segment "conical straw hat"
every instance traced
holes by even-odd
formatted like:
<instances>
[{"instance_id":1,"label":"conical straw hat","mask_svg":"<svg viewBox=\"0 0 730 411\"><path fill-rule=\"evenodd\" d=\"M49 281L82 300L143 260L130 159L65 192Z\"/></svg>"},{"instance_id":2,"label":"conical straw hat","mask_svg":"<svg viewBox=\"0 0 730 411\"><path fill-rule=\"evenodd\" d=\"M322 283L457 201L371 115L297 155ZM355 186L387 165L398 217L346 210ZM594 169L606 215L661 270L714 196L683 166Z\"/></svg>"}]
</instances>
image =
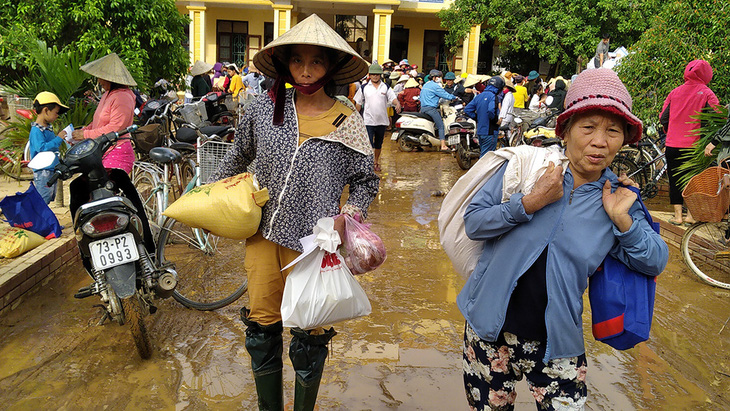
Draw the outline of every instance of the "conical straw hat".
<instances>
[{"instance_id":1,"label":"conical straw hat","mask_svg":"<svg viewBox=\"0 0 730 411\"><path fill-rule=\"evenodd\" d=\"M276 78L278 74L273 63L272 55L276 57L282 64L286 65L283 46L292 45L311 45L327 47L338 52L338 60L347 57L351 59L334 76L334 81L339 85L348 84L359 80L368 73L368 63L359 56L349 44L326 23L315 14L312 14L260 50L253 58L254 64L261 72L270 77ZM331 66L338 62L330 62Z\"/></svg>"},{"instance_id":2,"label":"conical straw hat","mask_svg":"<svg viewBox=\"0 0 730 411\"><path fill-rule=\"evenodd\" d=\"M101 58L88 63L80 67L81 70L95 77L115 83L130 86L134 86L138 85L116 53L111 53Z\"/></svg>"},{"instance_id":3,"label":"conical straw hat","mask_svg":"<svg viewBox=\"0 0 730 411\"><path fill-rule=\"evenodd\" d=\"M482 76L468 74L466 79L464 83L464 87L469 87L473 86L483 80Z\"/></svg>"},{"instance_id":4,"label":"conical straw hat","mask_svg":"<svg viewBox=\"0 0 730 411\"><path fill-rule=\"evenodd\" d=\"M419 85L418 81L413 78L410 78L403 87L406 88L418 87Z\"/></svg>"},{"instance_id":5,"label":"conical straw hat","mask_svg":"<svg viewBox=\"0 0 730 411\"><path fill-rule=\"evenodd\" d=\"M200 60L197 60L191 69L191 75L196 76L202 74L204 74L212 70L213 66L213 65Z\"/></svg>"}]
</instances>

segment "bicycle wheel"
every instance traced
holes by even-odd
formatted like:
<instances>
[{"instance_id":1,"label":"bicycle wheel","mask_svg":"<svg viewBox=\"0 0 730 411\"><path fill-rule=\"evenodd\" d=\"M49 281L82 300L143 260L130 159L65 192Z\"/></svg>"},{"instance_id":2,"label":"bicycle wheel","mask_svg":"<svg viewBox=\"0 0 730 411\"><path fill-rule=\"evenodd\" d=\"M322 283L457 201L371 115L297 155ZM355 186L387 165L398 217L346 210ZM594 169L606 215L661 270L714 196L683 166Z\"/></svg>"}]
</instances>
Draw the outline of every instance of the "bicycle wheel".
<instances>
[{"instance_id":1,"label":"bicycle wheel","mask_svg":"<svg viewBox=\"0 0 730 411\"><path fill-rule=\"evenodd\" d=\"M144 171L135 175L133 183L139 194L143 204L145 212L153 230L154 234L159 227L162 219L163 201L163 196L158 177L149 171Z\"/></svg>"},{"instance_id":2,"label":"bicycle wheel","mask_svg":"<svg viewBox=\"0 0 730 411\"><path fill-rule=\"evenodd\" d=\"M618 176L624 173L636 182L642 191L647 181L646 170L645 168L641 168L630 158L630 154L618 152L614 158L609 168Z\"/></svg>"},{"instance_id":3,"label":"bicycle wheel","mask_svg":"<svg viewBox=\"0 0 730 411\"><path fill-rule=\"evenodd\" d=\"M247 280L243 265L245 253L245 240L236 240L223 238L208 234L199 229L194 229L173 219L167 218L160 232L157 247L157 260L161 266L172 264L177 272L178 283L173 295L175 299L186 307L201 310L213 310L226 306L241 297L247 290Z\"/></svg>"},{"instance_id":4,"label":"bicycle wheel","mask_svg":"<svg viewBox=\"0 0 730 411\"><path fill-rule=\"evenodd\" d=\"M730 234L728 221L716 223L697 223L688 228L682 238L681 249L684 260L691 271L703 281L714 286L730 290L730 243L727 239Z\"/></svg>"}]
</instances>

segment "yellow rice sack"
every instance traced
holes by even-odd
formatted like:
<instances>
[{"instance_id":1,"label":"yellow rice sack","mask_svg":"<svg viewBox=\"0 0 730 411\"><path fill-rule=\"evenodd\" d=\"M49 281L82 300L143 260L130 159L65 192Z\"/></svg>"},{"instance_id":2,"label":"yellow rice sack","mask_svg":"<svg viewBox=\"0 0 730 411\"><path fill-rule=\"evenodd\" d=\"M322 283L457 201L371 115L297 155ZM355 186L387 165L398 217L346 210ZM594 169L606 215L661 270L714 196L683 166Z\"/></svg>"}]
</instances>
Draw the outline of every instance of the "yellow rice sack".
<instances>
[{"instance_id":1,"label":"yellow rice sack","mask_svg":"<svg viewBox=\"0 0 730 411\"><path fill-rule=\"evenodd\" d=\"M4 229L0 234L0 255L5 258L13 258L23 254L28 251L42 244L45 240L43 237L33 232L21 228L13 227Z\"/></svg>"},{"instance_id":2,"label":"yellow rice sack","mask_svg":"<svg viewBox=\"0 0 730 411\"><path fill-rule=\"evenodd\" d=\"M235 239L245 239L255 234L261 221L261 207L270 199L267 188L259 189L253 174L247 172L209 184L194 188L170 205L163 214L195 228L202 228L217 236Z\"/></svg>"}]
</instances>

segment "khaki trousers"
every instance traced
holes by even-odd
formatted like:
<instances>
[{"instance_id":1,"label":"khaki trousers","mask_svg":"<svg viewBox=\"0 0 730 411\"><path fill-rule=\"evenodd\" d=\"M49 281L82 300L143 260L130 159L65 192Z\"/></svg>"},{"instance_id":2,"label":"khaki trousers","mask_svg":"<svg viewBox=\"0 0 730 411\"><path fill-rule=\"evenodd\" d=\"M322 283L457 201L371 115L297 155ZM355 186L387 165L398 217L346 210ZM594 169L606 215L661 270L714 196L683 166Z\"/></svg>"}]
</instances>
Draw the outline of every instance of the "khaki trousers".
<instances>
[{"instance_id":1,"label":"khaki trousers","mask_svg":"<svg viewBox=\"0 0 730 411\"><path fill-rule=\"evenodd\" d=\"M254 236L246 240L246 248L245 267L248 277L248 290L250 305L250 312L249 319L263 325L270 325L282 320L280 311L285 281L293 267L284 271L280 270L287 265L301 254L297 251L278 245L264 238L258 231Z\"/></svg>"}]
</instances>

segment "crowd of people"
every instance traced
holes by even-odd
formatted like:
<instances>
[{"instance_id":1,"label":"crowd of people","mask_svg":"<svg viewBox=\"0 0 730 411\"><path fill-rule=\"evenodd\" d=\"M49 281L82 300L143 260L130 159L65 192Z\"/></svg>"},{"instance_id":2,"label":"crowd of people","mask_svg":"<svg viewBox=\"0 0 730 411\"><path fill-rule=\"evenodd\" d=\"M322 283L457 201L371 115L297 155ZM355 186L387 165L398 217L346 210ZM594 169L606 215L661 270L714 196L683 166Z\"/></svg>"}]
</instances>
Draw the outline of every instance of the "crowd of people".
<instances>
[{"instance_id":1,"label":"crowd of people","mask_svg":"<svg viewBox=\"0 0 730 411\"><path fill-rule=\"evenodd\" d=\"M632 112L632 98L616 74L608 69L587 70L569 80L558 76L547 81L534 69L526 75L504 71L496 76L459 75L434 69L424 74L406 60L368 63L318 16L312 15L262 49L242 71L234 64L196 61L190 71L190 92L196 100L212 91L258 96L247 109L237 127L234 143L210 181L216 181L255 168L260 185L268 188L271 200L263 206L260 230L246 241L245 270L249 285L249 306L241 310L260 409L283 409L283 329L280 309L285 280L291 269L282 270L304 250L298 239L309 235L320 217L335 217L335 230L343 232L343 213L363 220L379 190L380 152L386 131L401 112L421 112L433 118L444 151L444 125L438 109L440 99L463 101L465 114L475 119L482 155L494 150L499 130L511 125L513 118L548 109L558 112L556 134L566 142L561 164L552 164L536 181L531 193L518 193L503 201L503 176L510 165L507 161L470 200L464 219L468 237L485 243L479 262L456 301L466 320L464 336L464 382L470 406L479 409L510 407L515 399L514 383L525 375L540 409L566 403L581 409L586 399L585 373L587 368L581 321L583 297L588 280L608 254L652 277L661 273L668 259L667 246L650 226L633 192L622 186L634 183L607 168L622 145L640 140L643 124ZM55 151L65 138L78 141L132 125L135 81L115 53L81 67L96 78L105 91L91 124L68 135L55 136L49 126L68 108L52 93L40 93L34 102L38 118L31 132L31 152ZM690 215L682 219L681 197L677 197L675 172L682 154L696 139L688 119L696 112L719 104L707 84L713 76L708 63L698 59L686 66L685 83L668 96L662 112L668 129L667 150L676 224L692 220ZM314 410L334 328L308 330L292 329L289 354L295 373L295 410ZM106 168L128 174L135 157L132 148L125 141L112 148L103 161ZM83 178L75 181L71 209L88 200ZM35 172L38 186L48 180L49 170ZM322 34L315 44L303 34L312 29ZM346 186L349 192L345 205L339 205ZM49 202L53 189L42 193ZM525 249L525 243L542 245Z\"/></svg>"}]
</instances>

